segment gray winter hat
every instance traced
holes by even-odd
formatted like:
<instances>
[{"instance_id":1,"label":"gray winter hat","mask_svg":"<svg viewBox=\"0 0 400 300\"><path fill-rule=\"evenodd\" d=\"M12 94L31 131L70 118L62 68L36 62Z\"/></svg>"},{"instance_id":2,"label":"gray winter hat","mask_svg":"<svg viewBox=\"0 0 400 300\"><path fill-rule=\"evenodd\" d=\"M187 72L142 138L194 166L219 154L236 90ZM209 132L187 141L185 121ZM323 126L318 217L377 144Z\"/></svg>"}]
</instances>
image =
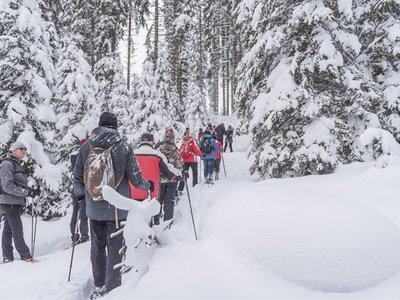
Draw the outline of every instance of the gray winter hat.
<instances>
[{"instance_id":1,"label":"gray winter hat","mask_svg":"<svg viewBox=\"0 0 400 300\"><path fill-rule=\"evenodd\" d=\"M20 141L17 141L15 142L11 145L10 150L12 152L20 148L25 148L26 150L26 145Z\"/></svg>"}]
</instances>

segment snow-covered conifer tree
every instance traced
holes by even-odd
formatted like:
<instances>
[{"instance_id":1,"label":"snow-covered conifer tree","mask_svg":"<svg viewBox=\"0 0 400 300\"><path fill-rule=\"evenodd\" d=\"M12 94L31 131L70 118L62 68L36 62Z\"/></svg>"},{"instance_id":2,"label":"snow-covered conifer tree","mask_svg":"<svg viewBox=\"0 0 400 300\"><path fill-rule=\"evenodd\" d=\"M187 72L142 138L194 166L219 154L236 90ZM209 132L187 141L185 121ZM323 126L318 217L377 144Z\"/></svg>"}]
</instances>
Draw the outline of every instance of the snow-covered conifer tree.
<instances>
[{"instance_id":1,"label":"snow-covered conifer tree","mask_svg":"<svg viewBox=\"0 0 400 300\"><path fill-rule=\"evenodd\" d=\"M30 181L41 185L43 193L40 199L40 213L47 218L59 214L61 210L57 193L62 178L60 168L54 165L54 150L52 146L54 139L54 123L56 119L54 110L52 89L54 85L54 67L51 57L52 50L50 47L48 37L45 33L46 26L41 17L41 12L36 0L24 1L10 0L4 5L4 9L0 11L0 98L1 118L6 120L0 127L3 154L12 142L18 139L22 141L27 145L30 156L25 166L32 177Z\"/></svg>"},{"instance_id":2,"label":"snow-covered conifer tree","mask_svg":"<svg viewBox=\"0 0 400 300\"><path fill-rule=\"evenodd\" d=\"M146 132L152 133L157 140L161 138L164 127L165 126L164 121L167 113L160 102L156 85L156 79L153 73L153 64L149 61L145 61L140 79L140 84L138 88L138 99L135 99L130 111L133 119L133 129L129 131L132 133L130 140L136 143L139 141L140 135Z\"/></svg>"},{"instance_id":3,"label":"snow-covered conifer tree","mask_svg":"<svg viewBox=\"0 0 400 300\"><path fill-rule=\"evenodd\" d=\"M79 148L79 141L84 138L87 138L92 130L97 126L99 111L95 101L95 97L97 86L96 81L91 73L91 69L87 61L85 60L83 51L78 49L74 42L66 39L64 44L65 46L60 52L60 57L59 62L56 66L57 75L56 114L57 112L56 132L57 158L58 163L62 166L63 174L62 186L59 190L60 198L65 200L70 198L72 185L71 176L70 154L76 152ZM69 203L72 201L65 201Z\"/></svg>"}]
</instances>

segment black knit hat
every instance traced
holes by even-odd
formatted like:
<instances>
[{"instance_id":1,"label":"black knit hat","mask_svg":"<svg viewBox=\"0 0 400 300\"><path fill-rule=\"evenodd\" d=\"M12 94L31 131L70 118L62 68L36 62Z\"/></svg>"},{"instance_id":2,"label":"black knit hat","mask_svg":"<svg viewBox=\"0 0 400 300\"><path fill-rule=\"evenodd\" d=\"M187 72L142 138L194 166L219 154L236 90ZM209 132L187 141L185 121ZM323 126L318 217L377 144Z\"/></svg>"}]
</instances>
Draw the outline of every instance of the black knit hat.
<instances>
[{"instance_id":1,"label":"black knit hat","mask_svg":"<svg viewBox=\"0 0 400 300\"><path fill-rule=\"evenodd\" d=\"M103 112L100 117L98 125L104 127L112 128L113 129L117 129L118 127L117 118L115 114L110 112Z\"/></svg>"},{"instance_id":2,"label":"black knit hat","mask_svg":"<svg viewBox=\"0 0 400 300\"><path fill-rule=\"evenodd\" d=\"M149 133L143 133L141 136L140 140L141 142L150 141L154 141L154 138L153 134Z\"/></svg>"}]
</instances>

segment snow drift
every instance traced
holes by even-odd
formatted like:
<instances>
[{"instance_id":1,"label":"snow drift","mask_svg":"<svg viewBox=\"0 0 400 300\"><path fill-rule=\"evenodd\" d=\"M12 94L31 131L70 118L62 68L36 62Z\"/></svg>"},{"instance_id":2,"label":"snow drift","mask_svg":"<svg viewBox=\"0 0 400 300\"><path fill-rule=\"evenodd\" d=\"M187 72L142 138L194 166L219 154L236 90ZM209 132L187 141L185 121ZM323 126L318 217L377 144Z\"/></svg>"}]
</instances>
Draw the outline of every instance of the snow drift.
<instances>
[{"instance_id":1,"label":"snow drift","mask_svg":"<svg viewBox=\"0 0 400 300\"><path fill-rule=\"evenodd\" d=\"M228 195L213 206L205 221L208 232L225 243L240 255L264 270L271 272L288 281L306 288L326 292L353 292L377 285L393 275L400 268L400 231L394 224L374 210L356 201L325 193L312 192L294 188L280 187L260 182L254 189Z\"/></svg>"}]
</instances>

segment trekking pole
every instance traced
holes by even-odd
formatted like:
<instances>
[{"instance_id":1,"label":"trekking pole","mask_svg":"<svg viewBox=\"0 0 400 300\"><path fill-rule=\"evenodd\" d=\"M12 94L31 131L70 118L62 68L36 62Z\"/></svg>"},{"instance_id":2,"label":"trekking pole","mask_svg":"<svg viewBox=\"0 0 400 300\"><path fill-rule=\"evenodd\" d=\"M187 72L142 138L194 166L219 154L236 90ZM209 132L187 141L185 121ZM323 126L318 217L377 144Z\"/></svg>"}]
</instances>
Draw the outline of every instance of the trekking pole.
<instances>
[{"instance_id":1,"label":"trekking pole","mask_svg":"<svg viewBox=\"0 0 400 300\"><path fill-rule=\"evenodd\" d=\"M36 205L34 204L38 201L35 201L35 197L33 198L32 199L32 205L31 212L32 216L31 223L31 254L32 258L34 257L35 243L36 239L37 217Z\"/></svg>"},{"instance_id":2,"label":"trekking pole","mask_svg":"<svg viewBox=\"0 0 400 300\"><path fill-rule=\"evenodd\" d=\"M188 198L189 204L191 215L192 221L194 232L195 237L196 241L198 240L197 237L196 229L195 224L193 213L191 202L189 191L188 184L187 185L187 180L185 177L185 182Z\"/></svg>"},{"instance_id":3,"label":"trekking pole","mask_svg":"<svg viewBox=\"0 0 400 300\"><path fill-rule=\"evenodd\" d=\"M227 178L226 170L224 160L223 154L221 151L221 156L224 170L225 178Z\"/></svg>"},{"instance_id":4,"label":"trekking pole","mask_svg":"<svg viewBox=\"0 0 400 300\"><path fill-rule=\"evenodd\" d=\"M79 217L80 209L78 205L78 208L76 221L75 228L75 232L73 238L72 246L72 250L70 262L68 278L68 283L70 280L71 274L73 261L74 253L76 242L76 237L78 234L78 227Z\"/></svg>"},{"instance_id":5,"label":"trekking pole","mask_svg":"<svg viewBox=\"0 0 400 300\"><path fill-rule=\"evenodd\" d=\"M198 171L199 175L198 175L199 177L199 183L200 183L204 182L202 180L202 161L200 158L199 167L199 173Z\"/></svg>"},{"instance_id":6,"label":"trekking pole","mask_svg":"<svg viewBox=\"0 0 400 300\"><path fill-rule=\"evenodd\" d=\"M31 211L31 254L33 250L33 241L34 237L33 239L34 231L34 198L32 198Z\"/></svg>"},{"instance_id":7,"label":"trekking pole","mask_svg":"<svg viewBox=\"0 0 400 300\"><path fill-rule=\"evenodd\" d=\"M33 245L31 253L32 257L33 259L34 257L34 253L36 240L37 224L38 213L37 212L37 207L38 205L36 200L35 210L34 208L35 215L34 219L35 219L33 231Z\"/></svg>"}]
</instances>

